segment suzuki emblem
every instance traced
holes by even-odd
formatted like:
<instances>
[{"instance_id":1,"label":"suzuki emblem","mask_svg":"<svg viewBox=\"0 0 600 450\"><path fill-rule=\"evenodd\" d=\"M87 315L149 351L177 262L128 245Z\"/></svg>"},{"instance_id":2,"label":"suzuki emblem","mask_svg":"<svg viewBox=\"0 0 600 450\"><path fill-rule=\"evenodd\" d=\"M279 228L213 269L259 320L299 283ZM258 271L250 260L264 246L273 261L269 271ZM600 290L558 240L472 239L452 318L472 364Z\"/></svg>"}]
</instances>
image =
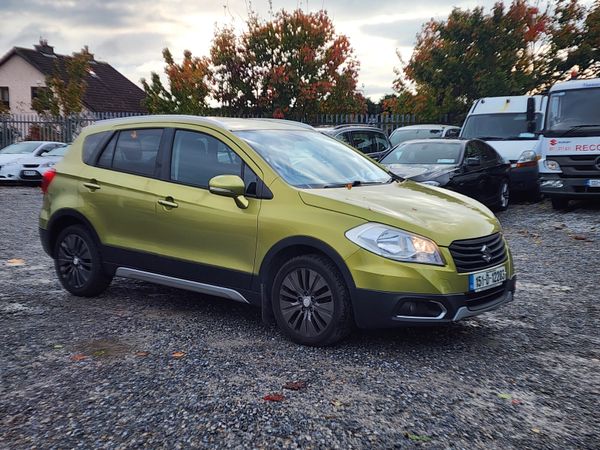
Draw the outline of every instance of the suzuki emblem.
<instances>
[{"instance_id":1,"label":"suzuki emblem","mask_svg":"<svg viewBox=\"0 0 600 450\"><path fill-rule=\"evenodd\" d=\"M483 245L480 251L482 254L482 258L485 262L489 263L490 262L492 258L491 253L487 245Z\"/></svg>"},{"instance_id":2,"label":"suzuki emblem","mask_svg":"<svg viewBox=\"0 0 600 450\"><path fill-rule=\"evenodd\" d=\"M551 139L549 142L551 146L554 146L559 142L555 139Z\"/></svg>"}]
</instances>

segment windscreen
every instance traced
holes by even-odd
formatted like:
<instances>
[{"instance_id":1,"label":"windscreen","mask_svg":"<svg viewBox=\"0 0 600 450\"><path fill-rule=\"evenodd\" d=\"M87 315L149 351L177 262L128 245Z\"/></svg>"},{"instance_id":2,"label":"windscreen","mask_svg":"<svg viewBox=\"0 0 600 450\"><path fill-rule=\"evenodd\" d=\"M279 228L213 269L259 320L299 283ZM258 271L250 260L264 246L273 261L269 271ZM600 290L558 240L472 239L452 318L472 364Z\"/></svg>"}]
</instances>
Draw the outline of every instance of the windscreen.
<instances>
[{"instance_id":1,"label":"windscreen","mask_svg":"<svg viewBox=\"0 0 600 450\"><path fill-rule=\"evenodd\" d=\"M528 136L524 136L521 134L528 134L527 114L524 112L518 113L484 114L470 115L465 122L461 135L462 138L469 139L477 138L487 140L492 140L496 139L503 140L537 139L534 135ZM538 113L535 116L536 126L534 131L540 131L542 126L543 118L542 114Z\"/></svg>"},{"instance_id":2,"label":"windscreen","mask_svg":"<svg viewBox=\"0 0 600 450\"><path fill-rule=\"evenodd\" d=\"M370 160L335 139L313 131L305 130L254 130L235 132L238 136L244 140L289 184L296 187L304 188L338 187L349 183L362 184L369 184L386 183L392 180L390 175Z\"/></svg>"},{"instance_id":3,"label":"windscreen","mask_svg":"<svg viewBox=\"0 0 600 450\"><path fill-rule=\"evenodd\" d=\"M12 144L0 150L0 154L29 154L33 152L37 148L40 146L40 142L22 142L20 143Z\"/></svg>"},{"instance_id":4,"label":"windscreen","mask_svg":"<svg viewBox=\"0 0 600 450\"><path fill-rule=\"evenodd\" d=\"M48 152L41 156L64 156L68 148L68 144L64 146L58 147Z\"/></svg>"},{"instance_id":5,"label":"windscreen","mask_svg":"<svg viewBox=\"0 0 600 450\"><path fill-rule=\"evenodd\" d=\"M390 152L386 157L381 160L381 164L418 164L433 165L442 164L455 165L459 163L461 154L462 144L455 142L447 142L434 141L430 142L411 142L402 144Z\"/></svg>"},{"instance_id":6,"label":"windscreen","mask_svg":"<svg viewBox=\"0 0 600 450\"><path fill-rule=\"evenodd\" d=\"M567 133L575 136L595 136L599 135L600 129L600 88L591 88L587 89L569 90L551 93L549 97L547 123L545 135L550 136L558 136Z\"/></svg>"}]
</instances>

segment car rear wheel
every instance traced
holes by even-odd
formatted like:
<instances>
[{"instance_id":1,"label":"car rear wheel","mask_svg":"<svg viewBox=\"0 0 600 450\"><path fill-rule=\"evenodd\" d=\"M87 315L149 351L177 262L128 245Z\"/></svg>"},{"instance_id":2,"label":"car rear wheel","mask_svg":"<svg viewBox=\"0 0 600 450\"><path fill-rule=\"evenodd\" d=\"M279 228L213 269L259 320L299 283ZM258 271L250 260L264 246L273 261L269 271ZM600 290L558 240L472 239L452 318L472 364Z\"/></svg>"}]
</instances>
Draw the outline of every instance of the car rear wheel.
<instances>
[{"instance_id":1,"label":"car rear wheel","mask_svg":"<svg viewBox=\"0 0 600 450\"><path fill-rule=\"evenodd\" d=\"M495 203L492 205L492 209L496 211L504 211L508 208L510 200L510 189L509 185L508 180L505 179L501 181L497 194Z\"/></svg>"},{"instance_id":2,"label":"car rear wheel","mask_svg":"<svg viewBox=\"0 0 600 450\"><path fill-rule=\"evenodd\" d=\"M56 273L63 287L72 294L79 296L90 297L98 295L106 289L112 280L103 270L100 254L96 245L88 230L80 225L72 225L61 231L58 236L53 253Z\"/></svg>"},{"instance_id":3,"label":"car rear wheel","mask_svg":"<svg viewBox=\"0 0 600 450\"><path fill-rule=\"evenodd\" d=\"M344 280L336 266L328 259L319 255L304 255L293 258L283 265L275 277L271 290L272 302L275 318L279 327L290 339L299 344L317 346L325 346L339 341L351 331L353 321L351 313L350 295Z\"/></svg>"}]
</instances>

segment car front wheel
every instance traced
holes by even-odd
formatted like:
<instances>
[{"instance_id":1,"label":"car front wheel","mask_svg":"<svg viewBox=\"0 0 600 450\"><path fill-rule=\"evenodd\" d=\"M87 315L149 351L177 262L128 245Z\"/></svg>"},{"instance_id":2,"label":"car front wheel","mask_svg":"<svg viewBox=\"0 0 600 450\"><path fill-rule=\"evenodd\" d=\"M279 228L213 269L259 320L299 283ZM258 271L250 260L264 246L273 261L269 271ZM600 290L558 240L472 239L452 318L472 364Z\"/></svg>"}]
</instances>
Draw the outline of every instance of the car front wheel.
<instances>
[{"instance_id":1,"label":"car front wheel","mask_svg":"<svg viewBox=\"0 0 600 450\"><path fill-rule=\"evenodd\" d=\"M72 294L85 297L92 297L100 294L106 289L113 279L103 271L101 257L95 242L86 228L80 225L72 225L61 231L58 236L53 253L56 273L63 287Z\"/></svg>"},{"instance_id":2,"label":"car front wheel","mask_svg":"<svg viewBox=\"0 0 600 450\"><path fill-rule=\"evenodd\" d=\"M283 265L275 277L271 290L272 302L275 318L280 329L294 342L305 345L322 346L332 344L340 340L350 332L353 322L351 311L350 296L344 280L336 266L328 259L319 255L304 255L293 258Z\"/></svg>"},{"instance_id":3,"label":"car front wheel","mask_svg":"<svg viewBox=\"0 0 600 450\"><path fill-rule=\"evenodd\" d=\"M505 179L501 181L496 197L496 200L492 206L492 209L496 211L505 211L508 207L510 200L510 189L509 185L508 180Z\"/></svg>"}]
</instances>

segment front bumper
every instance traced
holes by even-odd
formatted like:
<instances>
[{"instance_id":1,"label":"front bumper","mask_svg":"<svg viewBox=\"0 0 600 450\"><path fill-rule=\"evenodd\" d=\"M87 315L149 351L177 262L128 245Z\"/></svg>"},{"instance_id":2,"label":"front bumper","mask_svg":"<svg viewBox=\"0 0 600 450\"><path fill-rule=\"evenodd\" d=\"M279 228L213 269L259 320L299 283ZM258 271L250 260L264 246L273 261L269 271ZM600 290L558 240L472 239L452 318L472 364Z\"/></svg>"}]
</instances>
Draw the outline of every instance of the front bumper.
<instances>
[{"instance_id":1,"label":"front bumper","mask_svg":"<svg viewBox=\"0 0 600 450\"><path fill-rule=\"evenodd\" d=\"M596 187L589 187L587 184L589 178L570 178L562 177L558 174L541 173L540 176L540 188L542 193L549 197L576 198L600 198L600 188Z\"/></svg>"},{"instance_id":2,"label":"front bumper","mask_svg":"<svg viewBox=\"0 0 600 450\"><path fill-rule=\"evenodd\" d=\"M356 289L353 298L355 318L358 328L390 328L411 325L429 325L450 323L492 311L513 300L514 293L516 288L516 276L514 275L498 287L476 293L472 292L461 294L419 294L383 292L364 289ZM406 302L435 304L439 305L440 314L429 317L409 316L401 313L403 306Z\"/></svg>"}]
</instances>

